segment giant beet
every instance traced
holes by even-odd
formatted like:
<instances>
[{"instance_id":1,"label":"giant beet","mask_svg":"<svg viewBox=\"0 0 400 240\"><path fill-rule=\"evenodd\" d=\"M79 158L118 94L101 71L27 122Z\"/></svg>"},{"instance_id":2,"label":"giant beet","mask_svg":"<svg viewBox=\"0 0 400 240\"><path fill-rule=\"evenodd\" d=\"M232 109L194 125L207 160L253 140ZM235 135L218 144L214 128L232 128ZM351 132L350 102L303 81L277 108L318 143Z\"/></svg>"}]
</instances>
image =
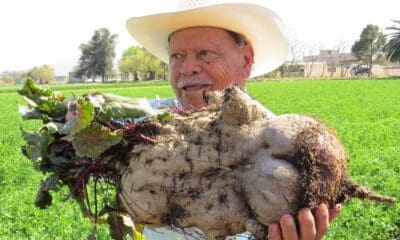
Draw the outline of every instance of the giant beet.
<instances>
[{"instance_id":1,"label":"giant beet","mask_svg":"<svg viewBox=\"0 0 400 240\"><path fill-rule=\"evenodd\" d=\"M65 185L69 187L72 197L79 203L84 214L90 218L95 225L107 214L113 239L122 239L125 234L119 214L128 214L135 224L142 224L155 227L170 226L177 228L198 228L209 239L219 239L248 231L261 240L265 235L268 224L278 220L283 212L295 213L303 207L313 207L324 202L330 207L354 197L382 202L395 202L393 198L378 195L352 182L347 173L347 157L343 146L333 131L316 118L292 114L275 116L237 87L210 93L206 96L207 108L186 112L178 108L155 110L145 101L98 93L87 94L67 101L61 94L38 88L29 80L20 92L27 100L30 107L19 109L24 119L41 119L44 123L37 133L22 132L27 144L23 149L24 154L32 160L39 171L51 174L41 185L37 195L36 206L44 208L51 204L52 198L48 191L55 191ZM101 181L114 187L116 198L113 206L98 207L98 195L105 192L97 191L96 186ZM94 193L89 195L87 187L88 182L94 182ZM94 201L89 200L93 195Z\"/></svg>"}]
</instances>

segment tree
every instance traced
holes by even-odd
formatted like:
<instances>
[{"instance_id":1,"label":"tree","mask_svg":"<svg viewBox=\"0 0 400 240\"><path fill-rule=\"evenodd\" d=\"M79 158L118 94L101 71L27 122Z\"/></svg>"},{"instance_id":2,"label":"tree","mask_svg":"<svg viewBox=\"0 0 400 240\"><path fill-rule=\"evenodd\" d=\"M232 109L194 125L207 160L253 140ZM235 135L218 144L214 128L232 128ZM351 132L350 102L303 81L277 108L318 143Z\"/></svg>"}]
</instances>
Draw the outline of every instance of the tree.
<instances>
[{"instance_id":1,"label":"tree","mask_svg":"<svg viewBox=\"0 0 400 240\"><path fill-rule=\"evenodd\" d=\"M118 63L118 67L120 72L127 75L129 78L129 74L133 74L133 80L138 82L139 78L138 72L142 71L141 66L142 65L141 60L142 51L141 47L137 46L132 46L123 52L122 56Z\"/></svg>"},{"instance_id":2,"label":"tree","mask_svg":"<svg viewBox=\"0 0 400 240\"><path fill-rule=\"evenodd\" d=\"M385 53L388 60L392 62L400 62L400 20L394 20L392 21L399 25L398 27L394 26L386 28L388 30L393 31L395 31L387 35L391 37L390 38L389 42L384 46L383 50Z\"/></svg>"},{"instance_id":3,"label":"tree","mask_svg":"<svg viewBox=\"0 0 400 240\"><path fill-rule=\"evenodd\" d=\"M301 62L302 57L304 57L305 52L305 48L306 46L298 39L294 37L290 37L292 38L289 38L289 43L290 47L289 52L288 61L293 65L297 64L300 60Z\"/></svg>"},{"instance_id":4,"label":"tree","mask_svg":"<svg viewBox=\"0 0 400 240\"><path fill-rule=\"evenodd\" d=\"M107 28L102 28L95 31L91 39L88 43L84 43L80 45L80 49L82 54L79 60L79 64L76 70L76 76L80 77L85 76L94 80L97 76L101 76L103 82L107 80L113 73L112 69L113 67L113 60L115 57L115 53L116 39L118 35L114 34L111 34Z\"/></svg>"},{"instance_id":5,"label":"tree","mask_svg":"<svg viewBox=\"0 0 400 240\"><path fill-rule=\"evenodd\" d=\"M3 71L0 75L3 77L7 76L11 76L13 79L13 83L16 84L23 82L23 79L25 79L27 75L27 71Z\"/></svg>"},{"instance_id":6,"label":"tree","mask_svg":"<svg viewBox=\"0 0 400 240\"><path fill-rule=\"evenodd\" d=\"M338 63L340 67L340 76L343 77L347 75L352 63L353 59L353 55L347 53L348 43L342 39L337 44L337 50L339 54L338 61Z\"/></svg>"},{"instance_id":7,"label":"tree","mask_svg":"<svg viewBox=\"0 0 400 240\"><path fill-rule=\"evenodd\" d=\"M146 80L153 80L159 78L162 73L162 67L161 65L162 61L157 58L153 55L149 53L146 49L143 48L143 58L144 78Z\"/></svg>"},{"instance_id":8,"label":"tree","mask_svg":"<svg viewBox=\"0 0 400 240\"><path fill-rule=\"evenodd\" d=\"M15 84L15 80L13 76L9 75L3 75L1 78L0 82L4 84Z\"/></svg>"},{"instance_id":9,"label":"tree","mask_svg":"<svg viewBox=\"0 0 400 240\"><path fill-rule=\"evenodd\" d=\"M37 68L36 66L32 69L26 73L21 75L24 78L31 78L36 81L35 82L43 84L44 83L49 83L54 81L55 80L55 76L54 69L49 65L45 64Z\"/></svg>"},{"instance_id":10,"label":"tree","mask_svg":"<svg viewBox=\"0 0 400 240\"><path fill-rule=\"evenodd\" d=\"M167 76L167 65L151 54L145 49L139 46L132 46L123 52L122 56L118 63L118 67L120 72L126 75L132 74L135 81L141 79L148 80L152 80L161 78L166 80Z\"/></svg>"},{"instance_id":11,"label":"tree","mask_svg":"<svg viewBox=\"0 0 400 240\"><path fill-rule=\"evenodd\" d=\"M312 73L314 68L314 64L318 59L318 55L316 55L317 49L321 49L323 47L318 47L317 45L313 44L309 44L305 46L304 51L308 50L308 56L304 56L307 54L303 54L303 60L305 63L305 77L310 77Z\"/></svg>"},{"instance_id":12,"label":"tree","mask_svg":"<svg viewBox=\"0 0 400 240\"><path fill-rule=\"evenodd\" d=\"M360 39L355 42L352 47L351 50L354 56L355 56L363 63L368 65L369 69L368 76L370 76L371 72L372 64L378 62L383 59L383 47L386 43L386 39L382 32L380 32L378 26L369 24L363 30L360 36Z\"/></svg>"}]
</instances>

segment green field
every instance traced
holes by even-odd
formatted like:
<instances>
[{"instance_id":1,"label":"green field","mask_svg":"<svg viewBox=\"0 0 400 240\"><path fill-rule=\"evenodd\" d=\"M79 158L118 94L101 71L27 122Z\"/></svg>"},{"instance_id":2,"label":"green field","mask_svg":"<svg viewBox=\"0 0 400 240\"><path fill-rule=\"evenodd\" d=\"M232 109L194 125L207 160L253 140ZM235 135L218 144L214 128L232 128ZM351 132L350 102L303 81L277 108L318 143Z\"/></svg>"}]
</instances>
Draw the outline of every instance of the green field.
<instances>
[{"instance_id":1,"label":"green field","mask_svg":"<svg viewBox=\"0 0 400 240\"><path fill-rule=\"evenodd\" d=\"M393 196L400 200L400 79L390 80L317 80L285 81L248 83L249 93L276 114L297 113L317 116L326 122L335 130L345 146L350 160L349 171L352 179L382 194ZM87 219L83 219L78 206L72 201L62 201L68 192L64 189L55 194L54 204L47 210L36 209L33 204L37 188L44 176L34 170L31 162L21 154L20 148L24 143L20 135L19 127L34 130L39 126L38 122L24 123L17 112L18 105L25 102L15 93L16 87L0 87L0 122L1 126L0 165L0 239L86 239L91 230L91 225ZM400 239L400 203L391 206L356 200L344 204L341 213L329 229L326 239ZM161 97L172 97L173 93L167 82L135 84L131 83L95 85L95 84L54 86L69 96L81 94L88 91L112 92L121 95L132 97L145 97L154 98L157 93ZM109 239L106 227L101 227L97 239Z\"/></svg>"}]
</instances>

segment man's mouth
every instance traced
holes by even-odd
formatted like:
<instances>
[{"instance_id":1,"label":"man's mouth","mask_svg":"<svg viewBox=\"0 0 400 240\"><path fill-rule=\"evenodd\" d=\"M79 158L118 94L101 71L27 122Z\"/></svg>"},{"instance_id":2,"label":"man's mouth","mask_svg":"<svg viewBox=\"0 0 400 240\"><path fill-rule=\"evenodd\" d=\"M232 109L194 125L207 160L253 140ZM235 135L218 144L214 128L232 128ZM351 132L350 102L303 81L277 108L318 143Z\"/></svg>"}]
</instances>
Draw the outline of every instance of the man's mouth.
<instances>
[{"instance_id":1,"label":"man's mouth","mask_svg":"<svg viewBox=\"0 0 400 240\"><path fill-rule=\"evenodd\" d=\"M182 91L183 90L186 92L190 93L194 93L200 91L204 91L206 88L210 86L210 84L197 84L195 85L189 85L182 87Z\"/></svg>"}]
</instances>

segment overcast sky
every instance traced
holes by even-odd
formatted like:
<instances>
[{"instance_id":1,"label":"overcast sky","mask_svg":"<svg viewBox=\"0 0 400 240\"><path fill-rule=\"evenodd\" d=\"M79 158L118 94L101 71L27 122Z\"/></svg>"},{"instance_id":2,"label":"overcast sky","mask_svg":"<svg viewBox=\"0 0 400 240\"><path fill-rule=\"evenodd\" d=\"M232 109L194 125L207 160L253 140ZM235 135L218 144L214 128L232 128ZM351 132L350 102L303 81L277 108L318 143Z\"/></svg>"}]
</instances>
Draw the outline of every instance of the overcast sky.
<instances>
[{"instance_id":1,"label":"overcast sky","mask_svg":"<svg viewBox=\"0 0 400 240\"><path fill-rule=\"evenodd\" d=\"M7 70L25 70L44 64L50 64L56 69L56 75L65 75L77 62L80 56L79 45L90 40L95 30L104 27L108 28L113 34L118 34L117 58L119 58L123 50L136 43L125 29L125 22L129 17L138 16L165 11L174 11L179 0L67 0L6 0L0 2L0 72ZM315 0L263 0L243 1L234 0L231 2L247 2L260 4L268 7L280 15L284 22L293 41L305 45L313 45L319 48L336 48L340 42L346 42L349 51L351 45L359 36L363 28L368 24L378 25L384 33L388 33L385 28L393 25L392 19L400 20L400 0L371 0L367 1L351 0L337 0L333 1Z\"/></svg>"}]
</instances>

